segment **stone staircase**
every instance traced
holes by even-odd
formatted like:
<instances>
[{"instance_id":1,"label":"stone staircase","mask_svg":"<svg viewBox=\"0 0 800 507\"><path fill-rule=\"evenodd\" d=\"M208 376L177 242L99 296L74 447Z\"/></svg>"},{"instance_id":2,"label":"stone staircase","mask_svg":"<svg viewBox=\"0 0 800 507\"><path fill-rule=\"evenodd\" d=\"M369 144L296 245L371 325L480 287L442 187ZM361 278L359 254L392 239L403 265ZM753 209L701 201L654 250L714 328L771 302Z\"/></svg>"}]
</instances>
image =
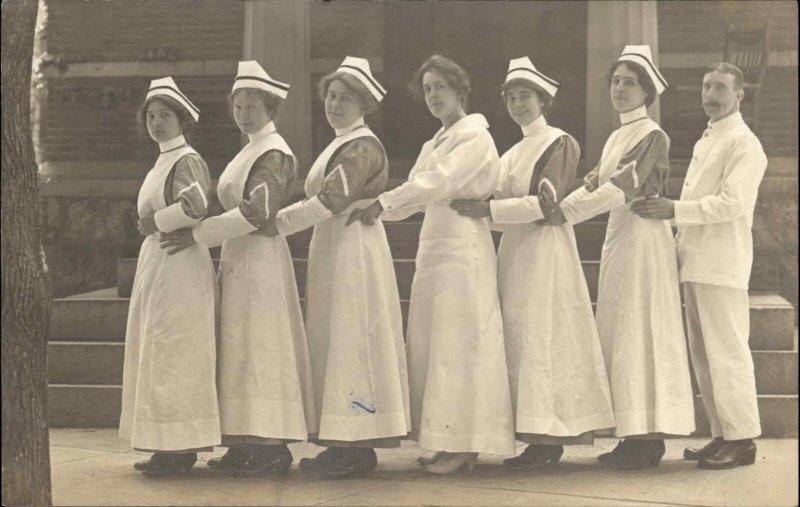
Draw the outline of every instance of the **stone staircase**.
<instances>
[{"instance_id":1,"label":"stone staircase","mask_svg":"<svg viewBox=\"0 0 800 507\"><path fill-rule=\"evenodd\" d=\"M130 295L137 259L118 259L116 287L81 295L54 300L49 348L49 418L52 427L115 427L118 423L120 410L125 328ZM777 437L798 437L798 353L794 310L790 303L776 294L752 292L750 296L751 340L764 436ZM421 220L420 215L405 221L385 224L390 247L393 255L405 324ZM596 297L600 255L606 227L605 216L576 226L576 235L583 267L593 301ZM289 237L289 243L293 256L300 296L304 294L307 257L311 230ZM705 434L708 430L699 396L696 405L698 433Z\"/></svg>"}]
</instances>

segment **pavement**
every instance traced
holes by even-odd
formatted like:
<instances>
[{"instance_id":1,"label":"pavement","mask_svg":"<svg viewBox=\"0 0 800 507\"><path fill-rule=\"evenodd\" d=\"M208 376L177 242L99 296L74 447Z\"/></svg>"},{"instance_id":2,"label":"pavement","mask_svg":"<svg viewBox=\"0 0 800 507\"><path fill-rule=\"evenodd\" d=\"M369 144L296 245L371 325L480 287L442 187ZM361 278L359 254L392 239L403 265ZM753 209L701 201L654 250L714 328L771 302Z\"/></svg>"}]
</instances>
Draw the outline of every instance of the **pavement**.
<instances>
[{"instance_id":1,"label":"pavement","mask_svg":"<svg viewBox=\"0 0 800 507\"><path fill-rule=\"evenodd\" d=\"M473 472L447 476L428 476L415 462L421 451L415 443L406 441L400 449L378 450L379 466L369 477L340 480L325 480L299 472L296 465L300 458L315 455L320 449L312 444L302 443L290 445L296 461L287 476L260 478L233 478L207 468L204 461L224 453L221 447L213 453L203 453L189 475L177 478L147 479L132 468L133 463L146 458L146 454L130 450L127 442L118 438L116 429L54 429L50 431L53 505L112 505L117 506L196 505L241 506L264 505L346 505L581 506L798 506L798 439L759 439L756 465L721 471L699 470L694 463L682 459L683 447L704 445L706 438L675 439L667 442L667 453L659 467L633 472L621 472L599 464L595 455L613 448L617 440L598 439L595 446L568 447L558 468L537 472L513 470L503 466L501 456L482 455Z\"/></svg>"}]
</instances>

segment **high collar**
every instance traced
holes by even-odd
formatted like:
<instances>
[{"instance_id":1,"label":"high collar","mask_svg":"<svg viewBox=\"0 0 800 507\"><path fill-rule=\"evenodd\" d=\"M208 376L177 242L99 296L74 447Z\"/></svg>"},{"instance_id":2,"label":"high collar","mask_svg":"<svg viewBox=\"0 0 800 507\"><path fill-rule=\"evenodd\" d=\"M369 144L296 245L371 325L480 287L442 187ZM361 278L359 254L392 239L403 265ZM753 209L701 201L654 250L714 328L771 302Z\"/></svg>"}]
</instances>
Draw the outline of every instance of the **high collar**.
<instances>
[{"instance_id":1,"label":"high collar","mask_svg":"<svg viewBox=\"0 0 800 507\"><path fill-rule=\"evenodd\" d=\"M351 132L357 128L365 125L364 117L360 115L360 117L353 122L353 123L346 127L339 129L334 129L337 137L347 134Z\"/></svg>"},{"instance_id":2,"label":"high collar","mask_svg":"<svg viewBox=\"0 0 800 507\"><path fill-rule=\"evenodd\" d=\"M538 117L527 125L521 127L524 138L542 132L548 124L543 114Z\"/></svg>"},{"instance_id":3,"label":"high collar","mask_svg":"<svg viewBox=\"0 0 800 507\"><path fill-rule=\"evenodd\" d=\"M744 121L740 112L738 111L722 119L715 122L708 121L708 131L714 134L720 134L725 132L735 126L740 124Z\"/></svg>"},{"instance_id":4,"label":"high collar","mask_svg":"<svg viewBox=\"0 0 800 507\"><path fill-rule=\"evenodd\" d=\"M624 126L633 122L647 117L647 107L644 105L633 110L620 114L620 123Z\"/></svg>"},{"instance_id":5,"label":"high collar","mask_svg":"<svg viewBox=\"0 0 800 507\"><path fill-rule=\"evenodd\" d=\"M171 151L186 144L187 144L184 136L181 134L171 140L159 143L160 153L164 153L168 151Z\"/></svg>"},{"instance_id":6,"label":"high collar","mask_svg":"<svg viewBox=\"0 0 800 507\"><path fill-rule=\"evenodd\" d=\"M466 115L458 120L445 130L444 127L440 128L434 137L435 139L440 140L446 137L452 132L457 132L466 128L479 128L488 129L489 125L483 114L476 113Z\"/></svg>"},{"instance_id":7,"label":"high collar","mask_svg":"<svg viewBox=\"0 0 800 507\"><path fill-rule=\"evenodd\" d=\"M253 134L248 134L248 138L251 143L264 138L269 135L275 132L276 128L273 121L270 121L260 130Z\"/></svg>"}]
</instances>

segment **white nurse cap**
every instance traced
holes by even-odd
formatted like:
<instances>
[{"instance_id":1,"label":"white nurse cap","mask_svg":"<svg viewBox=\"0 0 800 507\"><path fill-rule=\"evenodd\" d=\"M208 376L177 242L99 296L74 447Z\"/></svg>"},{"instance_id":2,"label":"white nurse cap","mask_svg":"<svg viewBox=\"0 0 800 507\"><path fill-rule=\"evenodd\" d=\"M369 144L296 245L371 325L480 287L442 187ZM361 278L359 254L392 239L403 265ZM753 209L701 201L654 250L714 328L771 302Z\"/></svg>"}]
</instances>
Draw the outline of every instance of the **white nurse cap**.
<instances>
[{"instance_id":1,"label":"white nurse cap","mask_svg":"<svg viewBox=\"0 0 800 507\"><path fill-rule=\"evenodd\" d=\"M238 62L238 71L233 86L232 91L242 88L252 88L264 90L277 96L284 99L287 97L290 85L275 80L271 78L256 60Z\"/></svg>"},{"instance_id":2,"label":"white nurse cap","mask_svg":"<svg viewBox=\"0 0 800 507\"><path fill-rule=\"evenodd\" d=\"M665 90L668 85L665 79L656 67L654 63L649 45L626 45L617 61L630 61L638 64L643 67L648 74L655 86L656 92L660 95Z\"/></svg>"},{"instance_id":3,"label":"white nurse cap","mask_svg":"<svg viewBox=\"0 0 800 507\"><path fill-rule=\"evenodd\" d=\"M535 68L528 56L510 60L505 82L507 83L512 80L517 79L523 79L532 82L540 87L553 98L554 98L560 86L558 82L544 75Z\"/></svg>"},{"instance_id":4,"label":"white nurse cap","mask_svg":"<svg viewBox=\"0 0 800 507\"><path fill-rule=\"evenodd\" d=\"M369 63L366 59L347 56L340 65L336 72L343 72L352 75L361 81L377 101L381 102L387 92L373 76L371 72Z\"/></svg>"},{"instance_id":5,"label":"white nurse cap","mask_svg":"<svg viewBox=\"0 0 800 507\"><path fill-rule=\"evenodd\" d=\"M147 94L145 100L158 96L166 96L175 100L186 109L196 122L198 120L200 111L178 88L172 77L166 77L160 79L152 80Z\"/></svg>"}]
</instances>

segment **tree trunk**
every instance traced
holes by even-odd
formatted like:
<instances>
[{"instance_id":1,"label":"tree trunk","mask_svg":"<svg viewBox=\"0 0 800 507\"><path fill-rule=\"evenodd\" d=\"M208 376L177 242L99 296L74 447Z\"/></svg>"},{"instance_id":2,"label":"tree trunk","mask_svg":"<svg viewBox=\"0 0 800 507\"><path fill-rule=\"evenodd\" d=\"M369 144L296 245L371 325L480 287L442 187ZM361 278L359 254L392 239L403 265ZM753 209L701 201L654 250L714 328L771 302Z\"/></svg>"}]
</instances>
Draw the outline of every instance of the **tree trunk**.
<instances>
[{"instance_id":1,"label":"tree trunk","mask_svg":"<svg viewBox=\"0 0 800 507\"><path fill-rule=\"evenodd\" d=\"M2 219L2 370L2 505L25 506L51 506L51 491L47 410L47 338L50 314L49 284L41 239L38 182L31 135L30 110L31 65L38 0L3 0L2 5Z\"/></svg>"}]
</instances>

